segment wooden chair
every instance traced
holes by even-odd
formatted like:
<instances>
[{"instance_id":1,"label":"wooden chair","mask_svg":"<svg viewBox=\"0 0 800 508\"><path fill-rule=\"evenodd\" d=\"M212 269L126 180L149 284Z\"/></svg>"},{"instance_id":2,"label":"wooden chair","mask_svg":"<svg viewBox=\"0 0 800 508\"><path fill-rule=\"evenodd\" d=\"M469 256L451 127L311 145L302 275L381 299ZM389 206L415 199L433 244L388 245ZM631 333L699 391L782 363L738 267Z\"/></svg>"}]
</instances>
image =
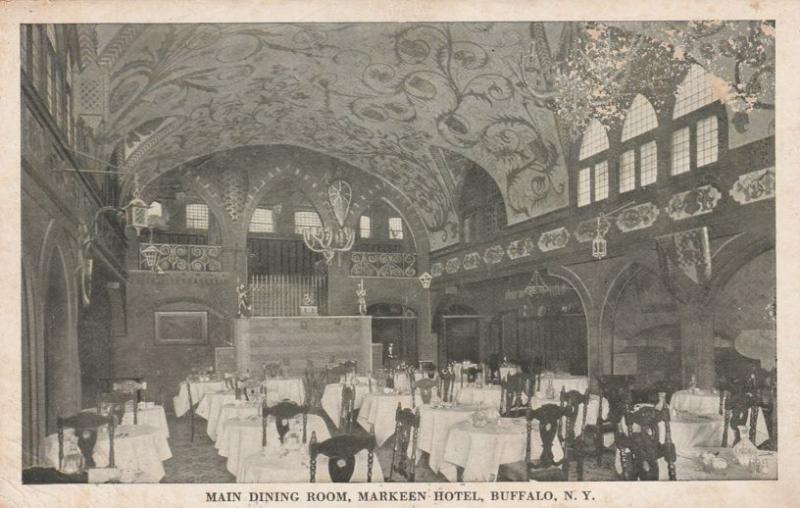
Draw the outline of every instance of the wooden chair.
<instances>
[{"instance_id":1,"label":"wooden chair","mask_svg":"<svg viewBox=\"0 0 800 508\"><path fill-rule=\"evenodd\" d=\"M267 446L267 433L268 417L272 415L281 444L283 444L285 436L290 429L289 420L294 418L299 415L302 415L302 442L307 443L307 418L308 412L307 407L299 405L290 401L283 401L268 407L265 399L262 403L261 413L262 419L262 448Z\"/></svg>"},{"instance_id":2,"label":"wooden chair","mask_svg":"<svg viewBox=\"0 0 800 508\"><path fill-rule=\"evenodd\" d=\"M528 409L527 415L525 460L520 462L501 465L498 472L498 481L568 481L568 447L564 445L562 420L569 415L569 409L558 404L546 404L534 410ZM531 456L532 433L534 428L534 420L538 421L538 429L543 451L535 461ZM557 462L554 457L553 448L556 443L556 437L563 450L563 457Z\"/></svg>"},{"instance_id":3,"label":"wooden chair","mask_svg":"<svg viewBox=\"0 0 800 508\"><path fill-rule=\"evenodd\" d=\"M728 447L728 433L730 428L733 432L733 439L732 446L737 444L741 439L740 427L745 425L749 417L750 425L748 432L749 439L755 444L757 436L757 424L761 408L757 396L751 392L745 392L731 393L726 390L723 394L724 422L725 420L722 439L722 447Z\"/></svg>"},{"instance_id":4,"label":"wooden chair","mask_svg":"<svg viewBox=\"0 0 800 508\"><path fill-rule=\"evenodd\" d=\"M64 459L64 428L72 428L77 436L77 444L82 456L83 465L82 472L95 467L95 463L93 455L98 433L100 427L107 426L109 443L108 468L115 468L114 445L114 435L116 424L114 417L87 412L81 412L68 417L57 417L58 456L58 469L62 470Z\"/></svg>"},{"instance_id":5,"label":"wooden chair","mask_svg":"<svg viewBox=\"0 0 800 508\"><path fill-rule=\"evenodd\" d=\"M444 402L452 402L454 398L454 374L452 370L447 368L440 371L439 382L439 397Z\"/></svg>"},{"instance_id":6,"label":"wooden chair","mask_svg":"<svg viewBox=\"0 0 800 508\"><path fill-rule=\"evenodd\" d=\"M595 421L588 423L584 429L585 435L594 437L594 449L596 453L596 466L602 465L603 453L608 452L615 453L616 446L605 447L604 442L604 436L608 434L616 435L619 430L620 423L631 401L631 388L633 381L633 376L621 375L604 375L597 380L600 388L598 413ZM604 406L607 402L608 410L607 417L603 419Z\"/></svg>"},{"instance_id":7,"label":"wooden chair","mask_svg":"<svg viewBox=\"0 0 800 508\"><path fill-rule=\"evenodd\" d=\"M526 373L518 373L509 375L505 380L501 380L501 408L503 416L522 416L527 414L527 402L523 402L523 393L529 398L533 395L529 388L531 384L530 378Z\"/></svg>"},{"instance_id":8,"label":"wooden chair","mask_svg":"<svg viewBox=\"0 0 800 508\"><path fill-rule=\"evenodd\" d=\"M346 384L342 384L342 389L341 406L339 428L344 432L348 433L352 431L354 421L355 405L355 386Z\"/></svg>"},{"instance_id":9,"label":"wooden chair","mask_svg":"<svg viewBox=\"0 0 800 508\"><path fill-rule=\"evenodd\" d=\"M306 395L306 405L311 408L317 408L321 407L321 399L324 393L325 387L326 375L325 371L320 369L308 368L304 374L304 384Z\"/></svg>"},{"instance_id":10,"label":"wooden chair","mask_svg":"<svg viewBox=\"0 0 800 508\"><path fill-rule=\"evenodd\" d=\"M466 377L467 384L471 384L476 382L480 373L480 369L476 367L469 367L465 369L463 367L460 372L460 385L462 388Z\"/></svg>"},{"instance_id":11,"label":"wooden chair","mask_svg":"<svg viewBox=\"0 0 800 508\"><path fill-rule=\"evenodd\" d=\"M622 469L622 478L627 481L644 480L659 480L659 459L664 458L667 463L669 480L676 480L676 450L671 438L669 407L664 401L666 395L662 394L658 406L642 406L635 410L626 412L625 416L627 431L626 435L619 432L615 439L616 445L620 453ZM664 426L664 442L661 443L659 426L662 422ZM639 431L634 433L635 425L639 427Z\"/></svg>"},{"instance_id":12,"label":"wooden chair","mask_svg":"<svg viewBox=\"0 0 800 508\"><path fill-rule=\"evenodd\" d=\"M589 404L591 398L589 388L583 393L576 390L567 391L562 387L560 398L561 406L568 410L568 415L566 419L565 443L570 459L575 459L577 480L583 481L584 460L589 457L596 457L595 447L597 443L586 434L586 423ZM576 434L575 429L578 423L577 418L582 405L583 410L580 421L580 432Z\"/></svg>"},{"instance_id":13,"label":"wooden chair","mask_svg":"<svg viewBox=\"0 0 800 508\"><path fill-rule=\"evenodd\" d=\"M269 362L264 365L264 379L276 378L281 377L283 369L281 364L278 362Z\"/></svg>"},{"instance_id":14,"label":"wooden chair","mask_svg":"<svg viewBox=\"0 0 800 508\"><path fill-rule=\"evenodd\" d=\"M310 483L316 483L317 456L321 454L329 458L328 467L331 480L336 483L349 483L355 470L356 455L363 450L368 449L367 482L371 482L376 442L373 428L369 434L344 434L330 438L322 442L317 442L316 433L312 432L309 448L310 466Z\"/></svg>"},{"instance_id":15,"label":"wooden chair","mask_svg":"<svg viewBox=\"0 0 800 508\"><path fill-rule=\"evenodd\" d=\"M419 390L423 404L429 404L432 398L433 390L438 385L437 381L429 378L423 378L415 383L416 390ZM412 397L416 396L412 392Z\"/></svg>"},{"instance_id":16,"label":"wooden chair","mask_svg":"<svg viewBox=\"0 0 800 508\"><path fill-rule=\"evenodd\" d=\"M97 414L115 417L115 425L120 426L129 405L133 414L134 425L138 425L138 412L137 393L135 392L116 392L102 393L97 397L96 408Z\"/></svg>"},{"instance_id":17,"label":"wooden chair","mask_svg":"<svg viewBox=\"0 0 800 508\"><path fill-rule=\"evenodd\" d=\"M404 408L398 403L396 414L395 441L390 469L389 479L390 481L395 470L409 481L414 482L415 474L417 439L420 421L419 409ZM408 455L409 447L411 451L410 458Z\"/></svg>"}]
</instances>

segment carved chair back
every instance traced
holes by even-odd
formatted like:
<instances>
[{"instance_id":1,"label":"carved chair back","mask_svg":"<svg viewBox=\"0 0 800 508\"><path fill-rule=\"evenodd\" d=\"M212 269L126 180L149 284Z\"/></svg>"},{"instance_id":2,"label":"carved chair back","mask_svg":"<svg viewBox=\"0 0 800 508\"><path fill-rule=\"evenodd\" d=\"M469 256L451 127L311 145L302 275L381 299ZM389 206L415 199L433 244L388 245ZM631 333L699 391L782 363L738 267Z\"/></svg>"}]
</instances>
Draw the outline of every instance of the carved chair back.
<instances>
[{"instance_id":1,"label":"carved chair back","mask_svg":"<svg viewBox=\"0 0 800 508\"><path fill-rule=\"evenodd\" d=\"M415 472L417 439L420 421L419 409L403 408L399 402L396 412L395 440L389 477L390 481L395 471L405 477L408 481L413 482L415 478ZM410 450L410 457L408 454Z\"/></svg>"},{"instance_id":2,"label":"carved chair back","mask_svg":"<svg viewBox=\"0 0 800 508\"><path fill-rule=\"evenodd\" d=\"M437 381L429 378L423 378L415 383L416 390L419 390L423 404L429 404L431 401L434 388L436 388L438 384Z\"/></svg>"},{"instance_id":3,"label":"carved chair back","mask_svg":"<svg viewBox=\"0 0 800 508\"><path fill-rule=\"evenodd\" d=\"M129 410L133 413L133 417L134 425L138 424L138 406L136 393L116 392L100 393L97 398L96 409L97 414L114 417L117 427L122 424L125 413Z\"/></svg>"},{"instance_id":4,"label":"carved chair back","mask_svg":"<svg viewBox=\"0 0 800 508\"><path fill-rule=\"evenodd\" d=\"M332 481L336 483L346 483L351 481L355 469L356 455L363 450L368 450L367 477L367 482L371 482L376 442L373 428L367 436L362 433L354 434L344 434L330 438L322 442L317 442L316 433L312 432L309 448L310 466L310 482L315 484L316 480L317 459L320 454L328 457L328 470Z\"/></svg>"},{"instance_id":5,"label":"carved chair back","mask_svg":"<svg viewBox=\"0 0 800 508\"><path fill-rule=\"evenodd\" d=\"M544 475L549 477L553 475L567 481L568 469L568 451L564 443L563 423L564 418L569 416L569 409L563 406L552 404L546 404L534 410L528 410L527 415L525 463L528 476L528 480L533 480ZM536 421L542 446L542 451L539 457L535 459L531 456L532 434L534 427L534 421ZM562 458L556 462L553 449L555 445L561 446L563 454Z\"/></svg>"},{"instance_id":6,"label":"carved chair back","mask_svg":"<svg viewBox=\"0 0 800 508\"><path fill-rule=\"evenodd\" d=\"M58 469L62 470L64 461L64 428L72 428L77 438L77 445L81 453L83 470L96 467L93 455L100 427L106 426L109 442L108 468L115 468L114 443L115 421L114 417L88 412L81 412L71 416L57 418L58 460Z\"/></svg>"},{"instance_id":7,"label":"carved chair back","mask_svg":"<svg viewBox=\"0 0 800 508\"><path fill-rule=\"evenodd\" d=\"M665 394L661 394L659 403L655 406L645 405L626 412L625 417L627 434L618 434L617 439L617 447L620 451L623 479L628 480L659 480L659 459L663 458L667 463L669 480L676 480L675 462L677 458L675 447L671 439L670 417L669 406L664 403ZM664 425L664 438L662 443L660 432L660 425ZM638 425L639 431L635 430Z\"/></svg>"},{"instance_id":8,"label":"carved chair back","mask_svg":"<svg viewBox=\"0 0 800 508\"><path fill-rule=\"evenodd\" d=\"M280 443L282 444L286 435L290 429L290 421L299 415L302 415L302 442L307 443L307 421L308 411L306 406L302 406L290 401L282 401L272 406L267 406L266 399L262 403L261 413L262 421L262 447L267 447L267 428L269 416L273 417Z\"/></svg>"},{"instance_id":9,"label":"carved chair back","mask_svg":"<svg viewBox=\"0 0 800 508\"><path fill-rule=\"evenodd\" d=\"M530 376L522 372L508 375L505 379L501 379L501 406L503 414L510 416L519 413L519 408L523 408L527 407L527 403L523 401L523 393L528 399L532 394L531 386L532 382Z\"/></svg>"}]
</instances>

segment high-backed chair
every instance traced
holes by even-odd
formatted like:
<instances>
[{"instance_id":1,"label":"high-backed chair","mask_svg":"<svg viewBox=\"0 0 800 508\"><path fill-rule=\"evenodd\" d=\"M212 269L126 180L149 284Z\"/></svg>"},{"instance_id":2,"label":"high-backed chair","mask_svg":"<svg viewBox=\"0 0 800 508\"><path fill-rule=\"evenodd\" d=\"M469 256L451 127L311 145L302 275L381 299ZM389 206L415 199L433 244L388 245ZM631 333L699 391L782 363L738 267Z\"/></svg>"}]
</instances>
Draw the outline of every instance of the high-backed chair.
<instances>
[{"instance_id":1,"label":"high-backed chair","mask_svg":"<svg viewBox=\"0 0 800 508\"><path fill-rule=\"evenodd\" d=\"M396 424L395 431L395 442L393 450L391 467L390 468L389 481L391 479L394 472L399 473L409 481L414 482L415 474L417 439L420 421L419 409L404 408L398 403L395 420Z\"/></svg>"},{"instance_id":2,"label":"high-backed chair","mask_svg":"<svg viewBox=\"0 0 800 508\"><path fill-rule=\"evenodd\" d=\"M306 405L311 408L319 408L321 405L321 399L324 393L325 388L326 374L324 370L309 368L305 370L304 379L304 384L306 396Z\"/></svg>"},{"instance_id":3,"label":"high-backed chair","mask_svg":"<svg viewBox=\"0 0 800 508\"><path fill-rule=\"evenodd\" d=\"M528 374L520 373L508 375L505 380L501 380L501 406L502 414L506 416L521 416L525 415L528 406L527 401L523 402L523 393L529 398L532 394L530 387L532 383Z\"/></svg>"},{"instance_id":4,"label":"high-backed chair","mask_svg":"<svg viewBox=\"0 0 800 508\"><path fill-rule=\"evenodd\" d=\"M576 462L577 481L583 481L584 460L589 457L596 457L595 442L586 432L586 426L588 409L591 398L589 388L584 392L573 390L567 391L562 387L560 398L561 405L569 411L566 421L565 438L565 443L568 450L568 456ZM579 430L576 433L576 426ZM580 414L580 420L577 419Z\"/></svg>"},{"instance_id":5,"label":"high-backed chair","mask_svg":"<svg viewBox=\"0 0 800 508\"><path fill-rule=\"evenodd\" d=\"M463 367L460 372L460 387L464 385L466 380L467 384L471 384L476 382L481 372L478 367L469 367L465 369Z\"/></svg>"},{"instance_id":6,"label":"high-backed chair","mask_svg":"<svg viewBox=\"0 0 800 508\"><path fill-rule=\"evenodd\" d=\"M498 481L568 481L568 448L565 444L562 420L569 416L569 409L558 404L546 404L534 410L529 408L527 412L526 440L525 461L501 465L498 474ZM535 420L537 425L543 452L536 458L532 457L531 446ZM554 446L560 446L564 454L560 460L555 460Z\"/></svg>"},{"instance_id":7,"label":"high-backed chair","mask_svg":"<svg viewBox=\"0 0 800 508\"><path fill-rule=\"evenodd\" d=\"M446 368L440 371L439 382L439 396L442 401L447 402L452 402L454 398L454 374L452 370L448 368Z\"/></svg>"},{"instance_id":8,"label":"high-backed chair","mask_svg":"<svg viewBox=\"0 0 800 508\"><path fill-rule=\"evenodd\" d=\"M262 447L267 447L267 435L268 417L273 417L281 445L284 441L284 439L290 428L289 420L294 418L299 415L302 415L302 442L307 443L307 418L308 412L307 407L299 405L290 401L282 401L272 406L267 406L266 400L262 402L261 414L262 420Z\"/></svg>"},{"instance_id":9,"label":"high-backed chair","mask_svg":"<svg viewBox=\"0 0 800 508\"><path fill-rule=\"evenodd\" d=\"M609 434L616 435L619 431L620 423L631 401L631 387L633 383L633 376L621 375L605 375L598 378L599 392L599 407L595 421L588 421L584 431L585 435L594 437L594 446L596 462L599 467L602 463L603 452L609 452L613 453L617 450L615 446L606 447L604 443L604 437ZM602 417L607 405L607 417Z\"/></svg>"},{"instance_id":10,"label":"high-backed chair","mask_svg":"<svg viewBox=\"0 0 800 508\"><path fill-rule=\"evenodd\" d=\"M116 392L102 393L97 397L96 408L96 412L101 415L112 416L115 418L115 425L121 425L125 414L129 407L133 415L134 426L138 424L138 410L137 395L135 391L133 392Z\"/></svg>"},{"instance_id":11,"label":"high-backed chair","mask_svg":"<svg viewBox=\"0 0 800 508\"><path fill-rule=\"evenodd\" d=\"M355 386L346 384L342 384L342 391L340 417L339 428L344 432L351 433L354 424L355 402Z\"/></svg>"},{"instance_id":12,"label":"high-backed chair","mask_svg":"<svg viewBox=\"0 0 800 508\"><path fill-rule=\"evenodd\" d=\"M625 417L627 430L626 434L619 433L616 437L616 445L620 453L623 479L628 481L643 480L659 480L659 459L663 458L667 463L669 480L676 480L676 473L675 462L677 457L675 447L671 439L669 406L665 403L663 394L657 406L644 406L626 412ZM664 439L662 444L659 430L660 423L664 425ZM635 431L637 425L639 430Z\"/></svg>"},{"instance_id":13,"label":"high-backed chair","mask_svg":"<svg viewBox=\"0 0 800 508\"><path fill-rule=\"evenodd\" d=\"M368 450L367 477L367 482L371 482L374 459L374 452L376 445L374 429L367 435L362 433L354 434L344 434L330 438L322 442L317 442L316 432L312 432L309 448L309 457L310 483L316 483L317 459L320 454L328 457L328 470L332 481L336 483L347 483L351 481L355 469L356 455L363 450Z\"/></svg>"},{"instance_id":14,"label":"high-backed chair","mask_svg":"<svg viewBox=\"0 0 800 508\"><path fill-rule=\"evenodd\" d=\"M108 459L108 468L115 468L114 445L114 434L116 425L114 417L87 412L81 412L71 416L57 418L58 460L58 469L62 470L64 459L64 428L72 428L77 437L77 444L82 456L83 465L82 470L96 467L93 455L99 429L104 426L107 428L109 442Z\"/></svg>"}]
</instances>

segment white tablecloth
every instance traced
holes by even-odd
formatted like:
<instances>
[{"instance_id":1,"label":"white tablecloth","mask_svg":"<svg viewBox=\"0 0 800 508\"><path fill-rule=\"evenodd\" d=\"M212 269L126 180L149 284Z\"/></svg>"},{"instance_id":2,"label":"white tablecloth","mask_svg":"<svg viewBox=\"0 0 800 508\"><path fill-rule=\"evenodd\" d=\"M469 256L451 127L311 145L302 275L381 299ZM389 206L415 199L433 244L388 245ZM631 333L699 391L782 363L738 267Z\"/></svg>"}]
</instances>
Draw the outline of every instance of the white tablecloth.
<instances>
[{"instance_id":1,"label":"white tablecloth","mask_svg":"<svg viewBox=\"0 0 800 508\"><path fill-rule=\"evenodd\" d=\"M220 436L224 423L231 419L241 418L260 417L262 404L259 402L252 402L240 400L225 403L221 407L216 418L216 422L212 437L211 434L211 426L209 420L209 436L216 441Z\"/></svg>"},{"instance_id":2,"label":"white tablecloth","mask_svg":"<svg viewBox=\"0 0 800 508\"><path fill-rule=\"evenodd\" d=\"M166 438L157 428L145 425L121 425L116 427L114 440L115 466L122 471L137 471L142 473L138 475L137 481L146 482L158 482L166 475L161 462L173 457ZM96 467L106 467L108 463L109 443L107 434L101 430L98 434L93 455ZM51 434L44 440L45 454L48 462L54 467L58 467L58 438L56 434ZM64 455L80 454L73 429L65 428L64 435Z\"/></svg>"},{"instance_id":3,"label":"white tablecloth","mask_svg":"<svg viewBox=\"0 0 800 508\"><path fill-rule=\"evenodd\" d=\"M190 383L192 400L194 404L198 403L206 393L221 391L225 389L224 381L211 381L207 382L194 382ZM189 393L185 381L180 384L178 395L173 398L173 403L176 416L180 417L189 410Z\"/></svg>"},{"instance_id":4,"label":"white tablecloth","mask_svg":"<svg viewBox=\"0 0 800 508\"><path fill-rule=\"evenodd\" d=\"M694 394L688 390L681 390L673 393L670 402L670 408L679 411L704 415L718 415L720 406L720 398L718 394L707 391L700 391Z\"/></svg>"},{"instance_id":5,"label":"white tablecloth","mask_svg":"<svg viewBox=\"0 0 800 508\"><path fill-rule=\"evenodd\" d=\"M341 407L342 385L337 383L333 383L325 386L321 401L321 405L323 409L333 422L334 426L338 427L341 413ZM369 384L355 384L355 393L354 408L358 409L362 406L364 397L369 394Z\"/></svg>"},{"instance_id":6,"label":"white tablecloth","mask_svg":"<svg viewBox=\"0 0 800 508\"><path fill-rule=\"evenodd\" d=\"M464 421L470 420L472 413L478 410L478 406L433 407L429 405L422 405L420 409L420 424L417 443L417 449L429 453L429 467L435 472L439 472L443 460L448 434L452 425Z\"/></svg>"},{"instance_id":7,"label":"white tablecloth","mask_svg":"<svg viewBox=\"0 0 800 508\"><path fill-rule=\"evenodd\" d=\"M520 368L517 366L501 366L499 369L501 379L505 380L508 376L516 373L520 372Z\"/></svg>"},{"instance_id":8,"label":"white tablecloth","mask_svg":"<svg viewBox=\"0 0 800 508\"><path fill-rule=\"evenodd\" d=\"M305 395L305 390L302 378L271 378L265 380L264 385L267 391L267 400L268 404L272 405L283 400L289 400L301 405L304 403Z\"/></svg>"},{"instance_id":9,"label":"white tablecloth","mask_svg":"<svg viewBox=\"0 0 800 508\"><path fill-rule=\"evenodd\" d=\"M201 400L196 410L197 415L207 420L207 433L212 440L216 439L216 429L219 422L219 417L221 410L224 405L236 401L235 393L231 392L217 392L215 393L206 393Z\"/></svg>"},{"instance_id":10,"label":"white tablecloth","mask_svg":"<svg viewBox=\"0 0 800 508\"><path fill-rule=\"evenodd\" d=\"M164 435L165 438L169 438L169 429L165 413L163 406L158 405L154 405L150 407L143 407L141 402L137 416L138 425L147 425L155 428ZM122 424L127 425L134 425L134 415L132 407L126 405L126 410L122 420ZM82 411L95 413L97 408L87 408Z\"/></svg>"},{"instance_id":11,"label":"white tablecloth","mask_svg":"<svg viewBox=\"0 0 800 508\"><path fill-rule=\"evenodd\" d=\"M464 468L463 477L464 482L477 481L486 482L497 476L499 465L524 460L526 440L526 422L524 418L503 419L504 425L493 424L475 428L470 420L452 425L445 446L445 452L440 471L449 481L457 481L456 465ZM538 458L543 450L538 430L535 426L531 434L531 457ZM563 451L557 439L554 437L553 450L554 460L559 461L563 456Z\"/></svg>"},{"instance_id":12,"label":"white tablecloth","mask_svg":"<svg viewBox=\"0 0 800 508\"><path fill-rule=\"evenodd\" d=\"M553 374L552 381L555 397L559 398L563 386L566 391L576 390L584 394L589 385L589 378L586 376L562 374ZM551 375L545 373L541 375L540 388L535 394L536 397L544 398L546 393L547 388L551 378Z\"/></svg>"},{"instance_id":13,"label":"white tablecloth","mask_svg":"<svg viewBox=\"0 0 800 508\"><path fill-rule=\"evenodd\" d=\"M228 419L222 423L219 432L219 436L215 445L221 457L227 457L227 470L238 477L241 468L242 460L248 456L261 450L262 436L262 424L260 415L255 417ZM312 432L316 432L318 442L328 439L330 435L326 425L321 417L309 414L307 418L307 442L311 439ZM269 417L267 424L267 447L278 446L280 441L273 418ZM299 417L291 423L291 431L297 432L298 436L302 437L302 424ZM303 445L307 449L307 444Z\"/></svg>"},{"instance_id":14,"label":"white tablecloth","mask_svg":"<svg viewBox=\"0 0 800 508\"><path fill-rule=\"evenodd\" d=\"M498 385L487 385L481 386L465 384L462 388L456 381L455 394L455 399L458 404L481 404L490 407L501 407L501 387Z\"/></svg>"},{"instance_id":15,"label":"white tablecloth","mask_svg":"<svg viewBox=\"0 0 800 508\"><path fill-rule=\"evenodd\" d=\"M237 478L237 482L242 483L308 483L310 479L308 448L304 447L299 450L282 455L280 449L270 449L250 455L243 460ZM351 483L363 483L367 481L368 454L367 450L362 450L356 457L356 462ZM328 458L323 455L317 455L316 483L331 483L330 476L328 470ZM373 456L372 482L383 482L383 474L377 456Z\"/></svg>"},{"instance_id":16,"label":"white tablecloth","mask_svg":"<svg viewBox=\"0 0 800 508\"><path fill-rule=\"evenodd\" d=\"M373 393L365 396L359 414L357 422L368 432L373 426L378 447L380 446L390 437L395 433L395 419L398 402L405 408L409 408L412 406L410 394L405 395L378 393ZM422 403L421 395L418 392L416 395L416 405L421 407Z\"/></svg>"}]
</instances>

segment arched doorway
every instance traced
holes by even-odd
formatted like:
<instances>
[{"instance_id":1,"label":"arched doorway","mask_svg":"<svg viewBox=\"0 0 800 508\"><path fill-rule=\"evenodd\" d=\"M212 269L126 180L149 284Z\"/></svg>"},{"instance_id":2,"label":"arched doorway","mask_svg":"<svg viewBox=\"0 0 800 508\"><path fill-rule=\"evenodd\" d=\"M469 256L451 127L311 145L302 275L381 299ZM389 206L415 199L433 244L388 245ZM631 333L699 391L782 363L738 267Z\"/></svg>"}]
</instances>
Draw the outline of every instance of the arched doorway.
<instances>
[{"instance_id":1,"label":"arched doorway","mask_svg":"<svg viewBox=\"0 0 800 508\"><path fill-rule=\"evenodd\" d=\"M434 330L438 333L440 348L440 363L470 361L477 363L481 361L480 352L480 336L481 320L485 317L480 315L471 307L460 304L450 304L439 310L434 318Z\"/></svg>"},{"instance_id":2,"label":"arched doorway","mask_svg":"<svg viewBox=\"0 0 800 508\"><path fill-rule=\"evenodd\" d=\"M71 409L70 405L74 388L68 374L75 366L68 365L73 359L69 346L70 332L70 319L68 289L64 259L60 249L55 247L50 259L44 309L44 324L45 410L46 430L48 434L56 431L56 420L59 415L68 413Z\"/></svg>"},{"instance_id":3,"label":"arched doorway","mask_svg":"<svg viewBox=\"0 0 800 508\"><path fill-rule=\"evenodd\" d=\"M372 344L382 344L382 365L389 365L393 363L402 361L411 365L416 365L418 361L418 346L417 342L418 318L417 313L411 308L401 304L385 303L376 303L367 307L367 314L372 317Z\"/></svg>"}]
</instances>

